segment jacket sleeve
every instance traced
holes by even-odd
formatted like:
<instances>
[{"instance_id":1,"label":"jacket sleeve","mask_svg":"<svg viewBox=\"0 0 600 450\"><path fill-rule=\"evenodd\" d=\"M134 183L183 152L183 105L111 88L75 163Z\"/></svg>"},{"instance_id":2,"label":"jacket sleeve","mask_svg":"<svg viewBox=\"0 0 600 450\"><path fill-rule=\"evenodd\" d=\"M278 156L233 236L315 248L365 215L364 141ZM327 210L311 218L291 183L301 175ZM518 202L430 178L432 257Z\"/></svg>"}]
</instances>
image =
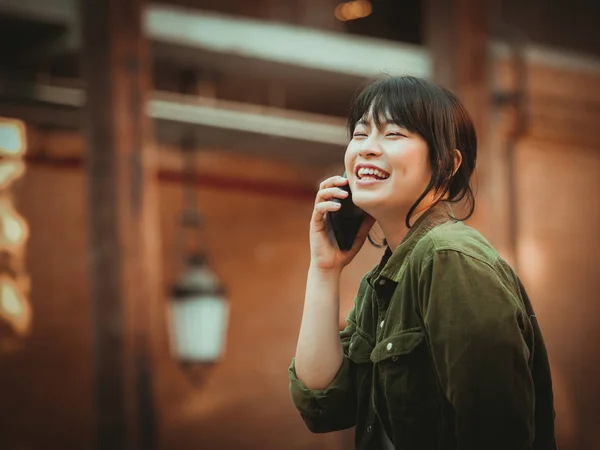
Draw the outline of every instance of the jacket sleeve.
<instances>
[{"instance_id":1,"label":"jacket sleeve","mask_svg":"<svg viewBox=\"0 0 600 450\"><path fill-rule=\"evenodd\" d=\"M293 359L288 371L291 396L296 407L299 411L308 428L315 433L323 433L350 428L355 425L357 412L356 371L355 363L349 357L350 341L356 330L355 312L357 307L356 303L347 320L348 326L339 333L344 355L343 361L337 374L328 387L322 390L310 390L297 378L295 370L295 362ZM358 292L357 299L362 297L366 288L366 278L363 278Z\"/></svg>"},{"instance_id":2,"label":"jacket sleeve","mask_svg":"<svg viewBox=\"0 0 600 450\"><path fill-rule=\"evenodd\" d=\"M436 252L420 273L420 305L427 338L440 387L455 413L453 426L459 450L528 450L532 448L534 433L534 387L530 369L531 323L512 284L486 262L457 251L447 250Z\"/></svg>"}]
</instances>

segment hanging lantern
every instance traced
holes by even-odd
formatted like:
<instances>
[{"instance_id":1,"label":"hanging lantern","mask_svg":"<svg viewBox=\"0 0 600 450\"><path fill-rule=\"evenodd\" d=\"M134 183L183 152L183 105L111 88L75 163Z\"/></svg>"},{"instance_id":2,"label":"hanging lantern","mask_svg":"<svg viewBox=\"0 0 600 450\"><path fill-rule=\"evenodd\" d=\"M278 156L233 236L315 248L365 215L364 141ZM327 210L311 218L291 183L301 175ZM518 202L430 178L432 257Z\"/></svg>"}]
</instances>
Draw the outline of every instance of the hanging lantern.
<instances>
[{"instance_id":1,"label":"hanging lantern","mask_svg":"<svg viewBox=\"0 0 600 450\"><path fill-rule=\"evenodd\" d=\"M224 296L224 290L217 277L207 264L206 257L202 254L190 255L185 269L173 287L171 293L171 319L172 323L171 336L172 352L181 363L187 366L197 364L212 364L218 361L223 355L225 348L229 306Z\"/></svg>"},{"instance_id":2,"label":"hanging lantern","mask_svg":"<svg viewBox=\"0 0 600 450\"><path fill-rule=\"evenodd\" d=\"M200 212L198 198L196 152L197 147L194 130L188 128L181 137L182 169L184 176L182 184L182 198L181 227L178 234L179 246L179 258L183 263L182 271L171 289L170 309L169 318L171 352L173 356L186 371L188 376L194 381L200 381L206 374L206 369L211 367L223 357L226 343L229 309L223 286L209 265L202 216ZM181 74L182 90L187 93L195 91L197 85L197 78L194 72L186 71Z\"/></svg>"}]
</instances>

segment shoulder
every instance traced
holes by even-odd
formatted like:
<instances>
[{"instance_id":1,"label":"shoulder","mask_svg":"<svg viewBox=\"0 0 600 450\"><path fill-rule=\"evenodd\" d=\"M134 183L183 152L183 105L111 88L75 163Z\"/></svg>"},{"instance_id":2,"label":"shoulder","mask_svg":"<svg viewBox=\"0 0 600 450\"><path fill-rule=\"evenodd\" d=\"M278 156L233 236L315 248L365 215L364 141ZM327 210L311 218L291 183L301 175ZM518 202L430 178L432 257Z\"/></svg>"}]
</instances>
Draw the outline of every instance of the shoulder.
<instances>
[{"instance_id":1,"label":"shoulder","mask_svg":"<svg viewBox=\"0 0 600 450\"><path fill-rule=\"evenodd\" d=\"M430 276L433 270L463 275L469 277L476 277L479 281L487 280L485 284L498 284L512 292L519 292L517 275L510 265L501 257L495 249L482 234L473 228L459 221L448 221L433 228L421 238L415 247L411 256L413 273L418 274L419 278L428 271ZM469 278L472 282L475 279Z\"/></svg>"},{"instance_id":2,"label":"shoulder","mask_svg":"<svg viewBox=\"0 0 600 450\"><path fill-rule=\"evenodd\" d=\"M437 265L444 266L444 270L449 271L456 270L481 273L487 271L489 279L501 282L514 291L518 290L518 284L516 274L506 261L501 258L496 250L480 232L462 222L452 220L434 227L425 234L416 245L411 256L411 265L419 274L432 269Z\"/></svg>"},{"instance_id":3,"label":"shoulder","mask_svg":"<svg viewBox=\"0 0 600 450\"><path fill-rule=\"evenodd\" d=\"M500 258L497 252L482 234L473 228L459 221L452 220L434 227L425 234L414 247L411 257L412 260L420 264L426 264L431 262L435 256L443 252L455 252L467 259L478 261L483 264L494 266L499 263Z\"/></svg>"}]
</instances>

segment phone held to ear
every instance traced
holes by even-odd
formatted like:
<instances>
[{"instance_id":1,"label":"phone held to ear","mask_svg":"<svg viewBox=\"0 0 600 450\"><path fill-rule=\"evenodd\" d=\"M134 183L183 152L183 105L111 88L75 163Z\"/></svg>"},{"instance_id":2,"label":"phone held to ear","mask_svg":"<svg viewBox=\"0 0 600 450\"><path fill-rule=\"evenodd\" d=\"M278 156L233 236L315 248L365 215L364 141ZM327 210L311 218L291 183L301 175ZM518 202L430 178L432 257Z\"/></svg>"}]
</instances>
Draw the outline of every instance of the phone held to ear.
<instances>
[{"instance_id":1,"label":"phone held to ear","mask_svg":"<svg viewBox=\"0 0 600 450\"><path fill-rule=\"evenodd\" d=\"M334 201L342 205L337 211L329 212L328 215L334 236L340 250L347 250L351 249L360 228L366 216L365 212L354 204L352 200L352 194L347 184L340 188L350 193L347 197L343 199L334 198ZM347 177L344 172L344 177Z\"/></svg>"}]
</instances>

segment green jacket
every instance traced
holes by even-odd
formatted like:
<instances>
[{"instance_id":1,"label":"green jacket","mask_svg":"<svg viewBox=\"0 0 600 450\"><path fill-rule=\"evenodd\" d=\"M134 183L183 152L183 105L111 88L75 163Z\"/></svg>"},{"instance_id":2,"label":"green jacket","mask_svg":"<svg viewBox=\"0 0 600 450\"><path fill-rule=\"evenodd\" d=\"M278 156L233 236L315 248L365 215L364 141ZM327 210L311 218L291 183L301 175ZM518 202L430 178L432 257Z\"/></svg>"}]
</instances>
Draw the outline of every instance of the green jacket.
<instances>
[{"instance_id":1,"label":"green jacket","mask_svg":"<svg viewBox=\"0 0 600 450\"><path fill-rule=\"evenodd\" d=\"M343 363L329 387L323 390L308 390L296 377L293 360L289 370L291 396L309 429L318 433L355 427L356 450L381 449L380 433L385 432L397 450L457 449L462 450L555 450L553 395L547 354L538 324L525 290L515 273L478 232L451 217L448 206L442 203L421 216L394 253L388 249L379 265L363 277L347 326L340 334L344 355Z\"/></svg>"}]
</instances>

